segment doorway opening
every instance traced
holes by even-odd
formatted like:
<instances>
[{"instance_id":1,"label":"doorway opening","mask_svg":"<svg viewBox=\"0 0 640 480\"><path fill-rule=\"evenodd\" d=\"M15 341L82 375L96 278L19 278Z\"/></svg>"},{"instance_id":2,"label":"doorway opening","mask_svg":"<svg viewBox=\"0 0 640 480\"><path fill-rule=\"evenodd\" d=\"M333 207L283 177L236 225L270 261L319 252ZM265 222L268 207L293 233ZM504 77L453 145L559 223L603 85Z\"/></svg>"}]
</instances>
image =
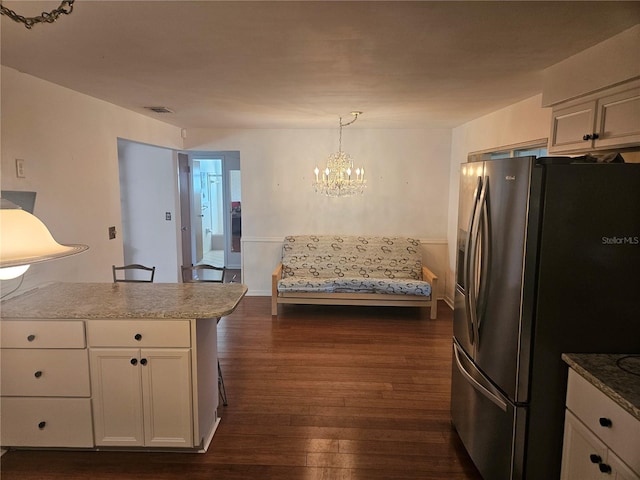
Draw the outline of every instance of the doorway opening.
<instances>
[{"instance_id":1,"label":"doorway opening","mask_svg":"<svg viewBox=\"0 0 640 480\"><path fill-rule=\"evenodd\" d=\"M183 240L183 264L208 264L216 266L223 266L232 271L228 276L240 282L242 219L241 178L239 152L199 152L179 155L181 194L181 209Z\"/></svg>"}]
</instances>

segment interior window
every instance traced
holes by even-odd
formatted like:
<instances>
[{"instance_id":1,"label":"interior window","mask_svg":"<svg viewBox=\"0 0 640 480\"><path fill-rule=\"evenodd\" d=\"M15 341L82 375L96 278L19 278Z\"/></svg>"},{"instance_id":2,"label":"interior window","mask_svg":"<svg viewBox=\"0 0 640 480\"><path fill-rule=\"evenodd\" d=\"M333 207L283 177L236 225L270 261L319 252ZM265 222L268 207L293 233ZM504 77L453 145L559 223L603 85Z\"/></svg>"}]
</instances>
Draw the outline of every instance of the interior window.
<instances>
[{"instance_id":1,"label":"interior window","mask_svg":"<svg viewBox=\"0 0 640 480\"><path fill-rule=\"evenodd\" d=\"M468 161L480 161L505 158L531 156L542 157L547 155L547 139L537 140L528 144L520 144L516 146L498 148L485 151L469 153Z\"/></svg>"}]
</instances>

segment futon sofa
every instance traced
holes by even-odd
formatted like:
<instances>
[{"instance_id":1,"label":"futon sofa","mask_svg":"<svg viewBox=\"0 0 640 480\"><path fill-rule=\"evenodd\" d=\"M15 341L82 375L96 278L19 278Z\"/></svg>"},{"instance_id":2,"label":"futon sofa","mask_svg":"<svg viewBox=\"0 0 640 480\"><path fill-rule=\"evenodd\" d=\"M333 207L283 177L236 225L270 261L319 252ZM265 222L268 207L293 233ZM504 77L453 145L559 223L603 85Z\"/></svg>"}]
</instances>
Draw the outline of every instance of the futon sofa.
<instances>
[{"instance_id":1,"label":"futon sofa","mask_svg":"<svg viewBox=\"0 0 640 480\"><path fill-rule=\"evenodd\" d=\"M272 315L277 316L279 304L314 304L399 306L430 307L430 318L435 319L437 315L437 301L434 296L436 291L438 277L422 264L420 242L415 239L402 237L312 235L285 236L282 251L282 260L272 274Z\"/></svg>"}]
</instances>

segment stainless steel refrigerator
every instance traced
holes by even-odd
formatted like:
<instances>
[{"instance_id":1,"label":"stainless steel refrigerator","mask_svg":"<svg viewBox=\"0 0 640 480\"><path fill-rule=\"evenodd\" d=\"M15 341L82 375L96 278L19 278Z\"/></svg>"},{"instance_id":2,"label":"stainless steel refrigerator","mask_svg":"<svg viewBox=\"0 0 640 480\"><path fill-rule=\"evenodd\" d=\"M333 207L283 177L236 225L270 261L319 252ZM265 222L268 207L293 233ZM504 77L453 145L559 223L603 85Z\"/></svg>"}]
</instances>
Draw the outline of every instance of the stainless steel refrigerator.
<instances>
[{"instance_id":1,"label":"stainless steel refrigerator","mask_svg":"<svg viewBox=\"0 0 640 480\"><path fill-rule=\"evenodd\" d=\"M561 360L562 352L640 353L640 163L588 163L560 157L554 158L523 157L462 164L459 208L451 400L452 422L473 461L485 480L519 479L552 480L560 477L567 367Z\"/></svg>"}]
</instances>

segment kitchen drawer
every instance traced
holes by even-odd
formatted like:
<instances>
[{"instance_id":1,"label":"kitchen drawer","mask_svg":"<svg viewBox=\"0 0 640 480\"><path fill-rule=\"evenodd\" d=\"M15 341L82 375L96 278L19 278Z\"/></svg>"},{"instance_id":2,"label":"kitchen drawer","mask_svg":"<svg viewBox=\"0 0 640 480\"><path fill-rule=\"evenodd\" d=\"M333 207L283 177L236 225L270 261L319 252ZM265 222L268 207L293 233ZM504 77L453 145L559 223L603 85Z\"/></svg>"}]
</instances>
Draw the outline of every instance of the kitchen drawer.
<instances>
[{"instance_id":1,"label":"kitchen drawer","mask_svg":"<svg viewBox=\"0 0 640 480\"><path fill-rule=\"evenodd\" d=\"M191 342L190 331L190 322L186 320L90 320L87 325L88 337L88 342L91 347L190 347Z\"/></svg>"},{"instance_id":2,"label":"kitchen drawer","mask_svg":"<svg viewBox=\"0 0 640 480\"><path fill-rule=\"evenodd\" d=\"M2 428L0 432L0 444L6 447L15 446L38 447L85 447L89 448L94 447L90 399L66 398L3 397L0 407L0 413L2 420Z\"/></svg>"},{"instance_id":3,"label":"kitchen drawer","mask_svg":"<svg viewBox=\"0 0 640 480\"><path fill-rule=\"evenodd\" d=\"M11 320L1 319L0 324L0 347L5 348L85 348L85 341L84 322L80 320Z\"/></svg>"},{"instance_id":4,"label":"kitchen drawer","mask_svg":"<svg viewBox=\"0 0 640 480\"><path fill-rule=\"evenodd\" d=\"M627 412L610 398L576 372L570 369L569 373L567 395L567 407L575 415L600 439L637 473L640 473L640 425L640 421ZM601 421L607 425L610 421L610 426L602 426Z\"/></svg>"},{"instance_id":5,"label":"kitchen drawer","mask_svg":"<svg viewBox=\"0 0 640 480\"><path fill-rule=\"evenodd\" d=\"M61 397L90 397L89 363L86 349L65 350L61 349L1 349L1 362L0 391L3 396L38 396Z\"/></svg>"}]
</instances>

